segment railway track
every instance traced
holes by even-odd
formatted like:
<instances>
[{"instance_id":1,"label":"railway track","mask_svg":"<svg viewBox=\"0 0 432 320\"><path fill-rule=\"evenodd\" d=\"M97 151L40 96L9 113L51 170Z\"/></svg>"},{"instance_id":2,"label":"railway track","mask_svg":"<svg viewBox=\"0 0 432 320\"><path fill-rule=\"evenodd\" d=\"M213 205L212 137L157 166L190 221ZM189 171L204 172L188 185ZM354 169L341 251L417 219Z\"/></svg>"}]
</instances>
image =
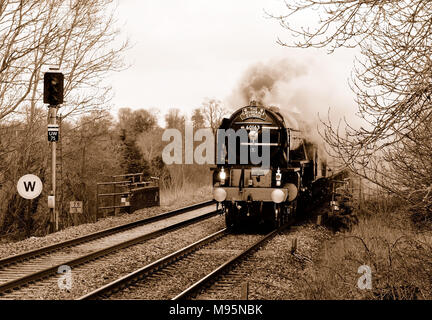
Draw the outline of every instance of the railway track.
<instances>
[{"instance_id":1,"label":"railway track","mask_svg":"<svg viewBox=\"0 0 432 320\"><path fill-rule=\"evenodd\" d=\"M285 225L265 235L229 234L226 229L221 230L160 259L149 264L79 298L80 300L101 299L171 299L175 300L191 298L207 287L254 251L290 224Z\"/></svg>"},{"instance_id":2,"label":"railway track","mask_svg":"<svg viewBox=\"0 0 432 320\"><path fill-rule=\"evenodd\" d=\"M71 267L84 264L117 251L159 236L169 232L209 218L217 214L216 206L211 200L134 222L107 229L74 239L0 259L0 298L19 295L19 289L36 283L45 278L57 275L58 268L63 265Z\"/></svg>"}]
</instances>

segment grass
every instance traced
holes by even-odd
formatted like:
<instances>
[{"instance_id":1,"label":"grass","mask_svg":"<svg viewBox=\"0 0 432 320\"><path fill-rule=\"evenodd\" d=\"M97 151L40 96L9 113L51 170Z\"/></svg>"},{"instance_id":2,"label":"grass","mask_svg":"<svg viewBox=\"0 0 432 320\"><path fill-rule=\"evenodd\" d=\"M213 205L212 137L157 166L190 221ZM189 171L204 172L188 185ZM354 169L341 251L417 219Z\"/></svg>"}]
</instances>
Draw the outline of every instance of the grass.
<instances>
[{"instance_id":1,"label":"grass","mask_svg":"<svg viewBox=\"0 0 432 320\"><path fill-rule=\"evenodd\" d=\"M432 230L419 232L412 224L406 209L392 204L391 199L382 199L378 201L369 202L359 215L359 222L350 231L338 234L323 243L319 262L307 270L304 277L305 286L304 290L306 299L382 299L386 300L415 299L432 299ZM363 274L358 272L358 268L363 265L370 266L372 273L372 289L359 289L357 283Z\"/></svg>"},{"instance_id":2,"label":"grass","mask_svg":"<svg viewBox=\"0 0 432 320\"><path fill-rule=\"evenodd\" d=\"M197 184L185 184L180 187L173 187L166 189L161 189L161 205L170 207L173 206L179 206L179 204L186 205L212 199L212 187L209 185L205 186Z\"/></svg>"}]
</instances>

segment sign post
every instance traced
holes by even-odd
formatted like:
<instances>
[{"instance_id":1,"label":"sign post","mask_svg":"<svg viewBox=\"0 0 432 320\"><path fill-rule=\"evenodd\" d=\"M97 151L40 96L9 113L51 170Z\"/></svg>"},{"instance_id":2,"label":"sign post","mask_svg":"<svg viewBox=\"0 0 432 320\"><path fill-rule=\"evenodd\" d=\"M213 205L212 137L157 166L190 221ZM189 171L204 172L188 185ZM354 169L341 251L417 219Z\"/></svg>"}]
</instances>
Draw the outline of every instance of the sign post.
<instances>
[{"instance_id":1,"label":"sign post","mask_svg":"<svg viewBox=\"0 0 432 320\"><path fill-rule=\"evenodd\" d=\"M73 221L74 226L75 225L77 225L79 220L78 218L78 214L82 214L83 212L83 202L81 201L70 201L70 211L69 211Z\"/></svg>"},{"instance_id":2,"label":"sign post","mask_svg":"<svg viewBox=\"0 0 432 320\"><path fill-rule=\"evenodd\" d=\"M51 167L52 175L52 200L53 202L52 215L55 227L55 231L58 231L58 214L56 210L56 203L55 199L56 195L56 143L58 140L58 130L57 133L57 140L51 140L52 152L52 162L51 160L52 168ZM57 107L55 106L50 106L49 110L51 126L59 126L56 124L57 112ZM50 132L48 132L48 135L50 135Z\"/></svg>"},{"instance_id":3,"label":"sign post","mask_svg":"<svg viewBox=\"0 0 432 320\"><path fill-rule=\"evenodd\" d=\"M50 70L44 74L44 103L49 104L48 135L48 141L51 142L52 150L52 186L51 197L49 200L52 220L54 224L55 231L58 231L59 223L58 210L56 210L56 203L55 199L56 193L56 144L59 140L59 135L58 124L56 123L57 115L57 110L63 102L64 76L62 72L57 68L50 68Z\"/></svg>"}]
</instances>

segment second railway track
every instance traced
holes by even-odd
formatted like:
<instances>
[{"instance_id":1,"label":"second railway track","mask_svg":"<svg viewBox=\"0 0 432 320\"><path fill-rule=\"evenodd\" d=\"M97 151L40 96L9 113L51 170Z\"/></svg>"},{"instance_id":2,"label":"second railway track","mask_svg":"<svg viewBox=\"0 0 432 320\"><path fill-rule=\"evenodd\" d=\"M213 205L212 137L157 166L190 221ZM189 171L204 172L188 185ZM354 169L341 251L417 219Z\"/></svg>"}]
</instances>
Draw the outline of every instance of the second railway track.
<instances>
[{"instance_id":1,"label":"second railway track","mask_svg":"<svg viewBox=\"0 0 432 320\"><path fill-rule=\"evenodd\" d=\"M97 259L119 250L159 236L163 234L211 217L217 214L216 207L212 202L208 201L145 219L93 233L88 235L49 246L0 259L0 298L8 297L11 292L16 299L17 289L39 280L56 274L59 266L64 265L72 267Z\"/></svg>"}]
</instances>

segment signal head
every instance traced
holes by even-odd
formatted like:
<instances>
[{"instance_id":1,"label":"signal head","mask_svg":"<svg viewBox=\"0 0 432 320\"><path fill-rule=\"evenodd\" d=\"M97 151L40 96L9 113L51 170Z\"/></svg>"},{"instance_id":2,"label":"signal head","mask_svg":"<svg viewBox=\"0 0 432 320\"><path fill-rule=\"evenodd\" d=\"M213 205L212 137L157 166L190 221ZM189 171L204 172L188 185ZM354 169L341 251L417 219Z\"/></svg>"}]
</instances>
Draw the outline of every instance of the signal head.
<instances>
[{"instance_id":1,"label":"signal head","mask_svg":"<svg viewBox=\"0 0 432 320\"><path fill-rule=\"evenodd\" d=\"M64 75L60 72L46 72L44 75L44 103L52 105L58 105L63 103L64 78Z\"/></svg>"}]
</instances>

